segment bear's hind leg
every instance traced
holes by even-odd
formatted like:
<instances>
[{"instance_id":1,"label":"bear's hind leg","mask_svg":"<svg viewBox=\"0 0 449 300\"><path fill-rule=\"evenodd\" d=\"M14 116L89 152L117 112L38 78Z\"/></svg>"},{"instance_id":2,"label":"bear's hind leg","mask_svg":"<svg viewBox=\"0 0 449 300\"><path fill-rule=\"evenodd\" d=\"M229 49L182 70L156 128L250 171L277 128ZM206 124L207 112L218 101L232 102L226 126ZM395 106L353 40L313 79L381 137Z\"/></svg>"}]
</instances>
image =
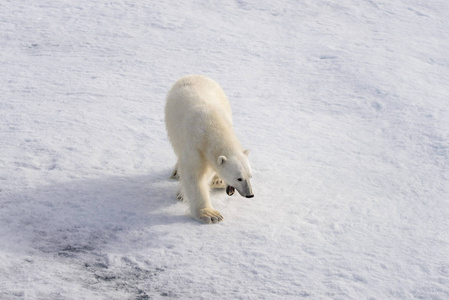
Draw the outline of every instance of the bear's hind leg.
<instances>
[{"instance_id":1,"label":"bear's hind leg","mask_svg":"<svg viewBox=\"0 0 449 300\"><path fill-rule=\"evenodd\" d=\"M179 163L177 162L175 166L173 171L172 172L170 176L170 179L174 179L179 180L180 178L178 168L179 170Z\"/></svg>"}]
</instances>

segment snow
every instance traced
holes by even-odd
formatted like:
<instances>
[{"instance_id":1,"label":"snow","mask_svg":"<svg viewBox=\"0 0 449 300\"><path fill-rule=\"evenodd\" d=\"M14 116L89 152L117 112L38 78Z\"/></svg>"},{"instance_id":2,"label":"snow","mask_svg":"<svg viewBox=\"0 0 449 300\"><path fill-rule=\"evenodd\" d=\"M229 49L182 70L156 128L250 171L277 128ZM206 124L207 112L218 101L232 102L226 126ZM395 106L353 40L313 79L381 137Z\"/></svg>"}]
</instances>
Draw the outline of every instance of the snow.
<instances>
[{"instance_id":1,"label":"snow","mask_svg":"<svg viewBox=\"0 0 449 300\"><path fill-rule=\"evenodd\" d=\"M449 5L447 1L332 1L205 1L149 2L115 1L20 1L0 2L0 299L302 299L449 299L449 106L449 59ZM186 204L175 201L177 183L168 179L175 160L165 132L163 111L166 92L179 77L191 73L205 74L220 83L228 96L233 110L236 133L250 151L255 198L228 197L223 191L212 191L214 206L226 219L218 225L203 225L188 217Z\"/></svg>"}]
</instances>

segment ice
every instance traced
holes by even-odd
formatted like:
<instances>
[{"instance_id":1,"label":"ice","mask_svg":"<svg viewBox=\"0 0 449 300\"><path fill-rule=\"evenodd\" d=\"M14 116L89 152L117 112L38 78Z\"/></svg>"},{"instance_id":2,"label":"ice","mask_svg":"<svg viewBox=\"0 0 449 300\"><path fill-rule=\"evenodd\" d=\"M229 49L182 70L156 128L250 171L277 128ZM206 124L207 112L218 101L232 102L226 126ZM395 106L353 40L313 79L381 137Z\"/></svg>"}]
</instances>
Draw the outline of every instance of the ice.
<instances>
[{"instance_id":1,"label":"ice","mask_svg":"<svg viewBox=\"0 0 449 300\"><path fill-rule=\"evenodd\" d=\"M449 299L449 88L449 42L448 3L444 1L308 1L187 1L146 3L123 1L23 1L2 1L0 11L0 299L359 299ZM166 136L163 112L166 92L178 78L191 73L205 74L221 84L231 103L237 135L250 152L255 198L248 199L212 191L212 204L226 219L218 225L202 225L188 216L187 205L176 200L177 183L169 178L176 160Z\"/></svg>"}]
</instances>

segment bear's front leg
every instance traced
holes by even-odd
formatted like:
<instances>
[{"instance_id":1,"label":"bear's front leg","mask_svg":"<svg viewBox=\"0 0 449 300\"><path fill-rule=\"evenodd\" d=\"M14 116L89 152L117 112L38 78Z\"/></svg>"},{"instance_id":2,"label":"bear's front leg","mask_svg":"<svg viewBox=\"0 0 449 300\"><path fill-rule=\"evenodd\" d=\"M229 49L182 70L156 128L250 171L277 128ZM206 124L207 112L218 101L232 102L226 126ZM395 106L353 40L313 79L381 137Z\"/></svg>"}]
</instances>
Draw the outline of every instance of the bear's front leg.
<instances>
[{"instance_id":1,"label":"bear's front leg","mask_svg":"<svg viewBox=\"0 0 449 300\"><path fill-rule=\"evenodd\" d=\"M217 211L213 209L210 199L208 182L205 179L202 183L195 180L189 180L189 175L188 178L183 179L183 190L189 204L191 213L194 218L201 222L209 224L221 222L223 219L222 215Z\"/></svg>"},{"instance_id":2,"label":"bear's front leg","mask_svg":"<svg viewBox=\"0 0 449 300\"><path fill-rule=\"evenodd\" d=\"M207 171L201 168L197 169L191 164L190 164L189 168L184 168L185 164L179 168L183 193L189 204L192 216L199 221L208 224L221 222L223 219L222 215L217 211L213 209L210 199L209 188L209 184L210 176L208 176ZM192 160L188 161L191 163Z\"/></svg>"}]
</instances>

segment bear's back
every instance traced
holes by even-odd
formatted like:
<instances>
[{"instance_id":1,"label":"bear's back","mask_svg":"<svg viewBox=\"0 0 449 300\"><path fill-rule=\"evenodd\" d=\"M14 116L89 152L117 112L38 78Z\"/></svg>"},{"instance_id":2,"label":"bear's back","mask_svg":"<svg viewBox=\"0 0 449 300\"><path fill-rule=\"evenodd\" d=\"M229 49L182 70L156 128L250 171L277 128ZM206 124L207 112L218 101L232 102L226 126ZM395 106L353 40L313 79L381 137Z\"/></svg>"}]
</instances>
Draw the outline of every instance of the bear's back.
<instances>
[{"instance_id":1,"label":"bear's back","mask_svg":"<svg viewBox=\"0 0 449 300\"><path fill-rule=\"evenodd\" d=\"M175 83L169 92L167 99L167 105L190 110L197 108L201 109L209 109L224 110L226 114L231 114L230 106L225 94L219 85L214 81L206 76L198 75L188 75L175 82Z\"/></svg>"},{"instance_id":2,"label":"bear's back","mask_svg":"<svg viewBox=\"0 0 449 300\"><path fill-rule=\"evenodd\" d=\"M212 131L218 130L218 127L232 127L232 118L230 105L224 92L218 84L210 78L200 75L189 75L177 80L167 95L167 100L165 110L165 119L168 135L175 149L175 152L179 151L188 144L202 144L205 138L210 139L220 133Z\"/></svg>"}]
</instances>

